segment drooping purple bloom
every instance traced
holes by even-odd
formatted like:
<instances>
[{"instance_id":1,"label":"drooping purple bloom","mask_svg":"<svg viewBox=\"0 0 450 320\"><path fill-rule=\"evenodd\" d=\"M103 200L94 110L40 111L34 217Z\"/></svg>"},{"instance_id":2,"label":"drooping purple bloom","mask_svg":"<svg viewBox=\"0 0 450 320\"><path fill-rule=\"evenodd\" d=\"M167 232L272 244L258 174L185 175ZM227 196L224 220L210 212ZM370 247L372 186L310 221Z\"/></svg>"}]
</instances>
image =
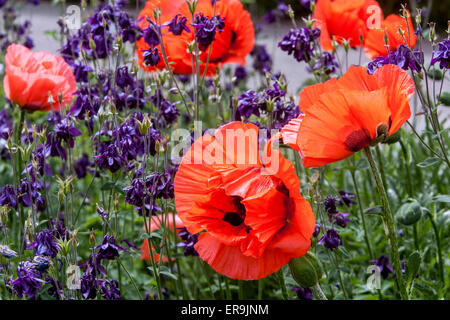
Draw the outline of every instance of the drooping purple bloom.
<instances>
[{"instance_id":1,"label":"drooping purple bloom","mask_svg":"<svg viewBox=\"0 0 450 320\"><path fill-rule=\"evenodd\" d=\"M12 277L10 282L14 293L16 294L18 298L22 298L25 296L31 299L35 298L41 288L42 284L46 282L40 278L39 272L33 268L33 264L29 261L19 263L17 270L17 278L14 280Z\"/></svg>"},{"instance_id":2,"label":"drooping purple bloom","mask_svg":"<svg viewBox=\"0 0 450 320\"><path fill-rule=\"evenodd\" d=\"M215 39L216 32L222 32L225 26L225 18L221 18L220 15L213 16L212 18L208 18L201 13L197 13L192 24L195 29L195 39L197 40L200 50L205 51L212 43Z\"/></svg>"},{"instance_id":3,"label":"drooping purple bloom","mask_svg":"<svg viewBox=\"0 0 450 320\"><path fill-rule=\"evenodd\" d=\"M238 104L236 112L236 119L240 120L242 116L247 119L254 115L259 117L261 110L266 110L266 102L264 97L260 94L252 90L250 90L243 93L238 99Z\"/></svg>"},{"instance_id":4,"label":"drooping purple bloom","mask_svg":"<svg viewBox=\"0 0 450 320\"><path fill-rule=\"evenodd\" d=\"M98 250L96 254L96 259L99 260L113 260L117 257L119 257L119 251L124 251L125 249L117 245L114 237L110 235L105 235L102 244L101 244L93 248L97 250Z\"/></svg>"},{"instance_id":5,"label":"drooping purple bloom","mask_svg":"<svg viewBox=\"0 0 450 320\"><path fill-rule=\"evenodd\" d=\"M385 65L389 64L393 64L399 67L404 70L413 70L419 73L424 62L424 52L417 50L412 50L408 47L404 45L400 45L396 51L391 51L388 56L384 57L378 57L376 58L368 64L368 73L372 74L379 68Z\"/></svg>"},{"instance_id":6,"label":"drooping purple bloom","mask_svg":"<svg viewBox=\"0 0 450 320\"><path fill-rule=\"evenodd\" d=\"M8 246L4 245L0 245L0 256L2 256L7 259L11 259L17 257L17 253L9 248Z\"/></svg>"},{"instance_id":7,"label":"drooping purple bloom","mask_svg":"<svg viewBox=\"0 0 450 320\"><path fill-rule=\"evenodd\" d=\"M144 40L151 48L160 44L160 40L158 32L160 29L151 19L147 18L149 25L143 30L143 34Z\"/></svg>"},{"instance_id":8,"label":"drooping purple bloom","mask_svg":"<svg viewBox=\"0 0 450 320\"><path fill-rule=\"evenodd\" d=\"M48 256L54 258L56 257L60 249L53 234L47 229L43 229L36 237L36 239L27 249L35 249L35 255L40 256Z\"/></svg>"},{"instance_id":9,"label":"drooping purple bloom","mask_svg":"<svg viewBox=\"0 0 450 320\"><path fill-rule=\"evenodd\" d=\"M323 244L325 248L332 250L337 249L339 245L342 245L342 241L338 233L335 229L332 228L327 230L327 231L318 242L319 244Z\"/></svg>"},{"instance_id":10,"label":"drooping purple bloom","mask_svg":"<svg viewBox=\"0 0 450 320\"><path fill-rule=\"evenodd\" d=\"M347 207L351 207L352 204L356 204L357 202L352 199L355 199L356 197L356 195L345 191L343 190L338 190L338 192L343 202Z\"/></svg>"},{"instance_id":11,"label":"drooping purple bloom","mask_svg":"<svg viewBox=\"0 0 450 320\"><path fill-rule=\"evenodd\" d=\"M187 256L198 256L198 252L196 250L194 246L198 241L198 234L190 234L188 230L185 228L181 228L179 232L178 231L178 235L183 241L177 244L177 247L183 247L184 249L184 255Z\"/></svg>"},{"instance_id":12,"label":"drooping purple bloom","mask_svg":"<svg viewBox=\"0 0 450 320\"><path fill-rule=\"evenodd\" d=\"M92 164L87 154L85 153L83 153L82 157L77 160L74 164L74 169L76 174L79 179L83 179L90 171L90 168Z\"/></svg>"},{"instance_id":13,"label":"drooping purple bloom","mask_svg":"<svg viewBox=\"0 0 450 320\"><path fill-rule=\"evenodd\" d=\"M348 218L349 214L350 213L343 213L339 212L339 213L334 214L332 218L334 224L339 226L345 228L348 222L352 221Z\"/></svg>"},{"instance_id":14,"label":"drooping purple bloom","mask_svg":"<svg viewBox=\"0 0 450 320\"><path fill-rule=\"evenodd\" d=\"M264 74L271 71L273 62L271 57L268 53L265 46L263 45L255 45L254 49L252 50L251 55L254 59L253 64L253 68L258 71L262 74Z\"/></svg>"},{"instance_id":15,"label":"drooping purple bloom","mask_svg":"<svg viewBox=\"0 0 450 320\"><path fill-rule=\"evenodd\" d=\"M314 232L313 233L313 237L318 237L321 231L322 227L320 224L315 224Z\"/></svg>"},{"instance_id":16,"label":"drooping purple bloom","mask_svg":"<svg viewBox=\"0 0 450 320\"><path fill-rule=\"evenodd\" d=\"M371 260L372 263L380 268L380 273L385 280L389 275L389 274L394 272L394 271L393 267L389 264L389 258L387 255L383 254L376 260Z\"/></svg>"},{"instance_id":17,"label":"drooping purple bloom","mask_svg":"<svg viewBox=\"0 0 450 320\"><path fill-rule=\"evenodd\" d=\"M153 49L152 47L146 50L143 50L143 55L144 63L148 66L155 66L159 64L161 60L161 59L158 48L154 47Z\"/></svg>"},{"instance_id":18,"label":"drooping purple bloom","mask_svg":"<svg viewBox=\"0 0 450 320\"><path fill-rule=\"evenodd\" d=\"M445 39L438 44L438 50L434 51L432 59L430 64L433 65L438 62L441 69L449 69L450 67L450 41L449 39Z\"/></svg>"},{"instance_id":19,"label":"drooping purple bloom","mask_svg":"<svg viewBox=\"0 0 450 320\"><path fill-rule=\"evenodd\" d=\"M187 22L187 18L179 14L177 14L173 19L166 24L169 28L169 32L171 32L176 36L177 36L181 35L183 31L185 31L190 34L190 30L189 28L186 24Z\"/></svg>"},{"instance_id":20,"label":"drooping purple bloom","mask_svg":"<svg viewBox=\"0 0 450 320\"><path fill-rule=\"evenodd\" d=\"M18 201L16 195L15 188L11 185L6 185L1 189L0 194L0 206L7 206L14 209L17 209Z\"/></svg>"},{"instance_id":21,"label":"drooping purple bloom","mask_svg":"<svg viewBox=\"0 0 450 320\"><path fill-rule=\"evenodd\" d=\"M106 280L102 281L100 289L101 289L101 296L106 300L121 300L119 285L119 284L116 280L108 281L110 280Z\"/></svg>"},{"instance_id":22,"label":"drooping purple bloom","mask_svg":"<svg viewBox=\"0 0 450 320\"><path fill-rule=\"evenodd\" d=\"M291 29L289 33L279 42L278 46L284 51L291 55L298 61L302 61L309 62L313 55L313 51L315 47L316 41L320 36L320 29L316 28L312 29L306 27L296 29Z\"/></svg>"},{"instance_id":23,"label":"drooping purple bloom","mask_svg":"<svg viewBox=\"0 0 450 320\"><path fill-rule=\"evenodd\" d=\"M342 205L342 202L338 199L332 196L328 196L324 199L324 203L325 211L330 215L334 214L338 212L337 207Z\"/></svg>"}]
</instances>

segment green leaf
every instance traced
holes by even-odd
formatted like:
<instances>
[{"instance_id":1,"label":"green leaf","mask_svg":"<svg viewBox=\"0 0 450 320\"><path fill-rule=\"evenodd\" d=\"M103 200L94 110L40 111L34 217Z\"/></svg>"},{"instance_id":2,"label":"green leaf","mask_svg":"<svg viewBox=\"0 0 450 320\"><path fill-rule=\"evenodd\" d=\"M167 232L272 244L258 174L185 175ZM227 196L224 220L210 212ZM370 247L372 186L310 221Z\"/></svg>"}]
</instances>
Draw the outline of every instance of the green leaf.
<instances>
[{"instance_id":1,"label":"green leaf","mask_svg":"<svg viewBox=\"0 0 450 320\"><path fill-rule=\"evenodd\" d=\"M406 267L406 283L408 292L411 293L414 284L414 280L419 270L421 261L421 257L419 252L415 251L409 256L408 261Z\"/></svg>"},{"instance_id":2,"label":"green leaf","mask_svg":"<svg viewBox=\"0 0 450 320\"><path fill-rule=\"evenodd\" d=\"M433 200L436 202L450 203L450 195L438 195L434 197Z\"/></svg>"},{"instance_id":3,"label":"green leaf","mask_svg":"<svg viewBox=\"0 0 450 320\"><path fill-rule=\"evenodd\" d=\"M439 158L435 157L431 157L422 162L416 165L423 168L431 166L436 164L440 162L441 160Z\"/></svg>"},{"instance_id":4,"label":"green leaf","mask_svg":"<svg viewBox=\"0 0 450 320\"><path fill-rule=\"evenodd\" d=\"M375 207L371 207L364 210L364 214L378 215L382 215L383 211L383 207L381 206L373 206Z\"/></svg>"}]
</instances>

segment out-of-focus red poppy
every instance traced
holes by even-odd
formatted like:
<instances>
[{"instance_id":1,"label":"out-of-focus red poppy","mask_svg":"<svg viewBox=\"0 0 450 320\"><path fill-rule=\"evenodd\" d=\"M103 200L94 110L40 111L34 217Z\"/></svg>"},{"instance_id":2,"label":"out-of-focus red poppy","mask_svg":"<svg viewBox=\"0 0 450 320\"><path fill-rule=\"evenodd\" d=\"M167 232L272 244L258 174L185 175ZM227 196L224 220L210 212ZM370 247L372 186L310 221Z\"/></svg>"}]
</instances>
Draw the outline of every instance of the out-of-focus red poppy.
<instances>
[{"instance_id":1,"label":"out-of-focus red poppy","mask_svg":"<svg viewBox=\"0 0 450 320\"><path fill-rule=\"evenodd\" d=\"M345 39L350 41L350 47L357 47L361 45L360 37L365 35L371 23L378 21L381 22L383 19L382 11L377 1L373 0L317 0L315 10L313 16L315 20L315 26L321 29L321 35L320 39L321 45L324 50L333 50L332 41L333 39L340 43Z\"/></svg>"},{"instance_id":2,"label":"out-of-focus red poppy","mask_svg":"<svg viewBox=\"0 0 450 320\"><path fill-rule=\"evenodd\" d=\"M217 32L211 46L200 53L200 72L203 73L210 53L207 75L213 75L217 67L230 63L245 65L247 55L252 51L255 41L255 33L253 23L248 12L244 9L240 0L227 0L215 1L215 6L211 0L198 0L195 14L200 13L209 18L218 15L225 20L225 26L222 32ZM187 45L193 41L195 30L192 24L192 16L185 0L148 0L139 17L139 27L144 30L148 25L147 17L154 21L154 9L161 8L161 24L163 25L170 21L178 14L187 19L187 25L190 29L190 33L184 32L177 36L168 31L168 27L162 27L163 42L170 65L174 72L180 74L193 74L193 63ZM159 64L154 67L144 65L143 50L147 50L150 46L141 38L137 43L137 52L139 63L145 70L152 71L166 67L161 52L161 45L157 46L161 58Z\"/></svg>"},{"instance_id":3,"label":"out-of-focus red poppy","mask_svg":"<svg viewBox=\"0 0 450 320\"><path fill-rule=\"evenodd\" d=\"M364 47L367 56L372 59L381 56L387 56L389 53L385 43L385 34L387 36L389 51L396 51L400 45L406 45L412 48L415 46L417 39L413 25L411 20L411 16L408 11L408 15L407 22L404 17L392 14L387 17L382 23L380 28L369 29L365 36ZM403 36L399 33L399 29L403 30Z\"/></svg>"},{"instance_id":4,"label":"out-of-focus red poppy","mask_svg":"<svg viewBox=\"0 0 450 320\"><path fill-rule=\"evenodd\" d=\"M275 272L288 263L290 259L304 255L310 248L315 219L310 204L300 195L300 183L292 163L285 159L278 150L269 150L265 154L270 154L270 160L265 156L259 159L258 136L258 129L255 125L233 122L216 129L214 136L206 135L196 141L183 158L175 178L175 203L178 214L188 231L193 234L200 233L198 241L195 246L199 256L218 272L234 279L249 280L256 280Z\"/></svg>"},{"instance_id":5,"label":"out-of-focus red poppy","mask_svg":"<svg viewBox=\"0 0 450 320\"><path fill-rule=\"evenodd\" d=\"M176 232L176 229L182 228L184 227L183 223L178 216L170 213L166 216L160 215L152 217L151 221L150 232L153 232L161 228L161 225L166 225L169 230ZM141 259L151 261L150 250L147 239L145 239L140 249L142 253ZM161 255L157 253L152 244L154 261L159 263ZM168 258L165 256L163 256L163 262L168 262ZM174 225L174 218L175 220L175 228Z\"/></svg>"},{"instance_id":6,"label":"out-of-focus red poppy","mask_svg":"<svg viewBox=\"0 0 450 320\"><path fill-rule=\"evenodd\" d=\"M43 111L58 110L71 105L73 99L73 95L76 90L76 80L68 64L60 56L45 52L32 52L24 46L16 44L11 44L8 48L5 58L6 74L3 81L5 94L8 99L18 105L22 108L31 111ZM62 97L61 105L59 102Z\"/></svg>"},{"instance_id":7,"label":"out-of-focus red poppy","mask_svg":"<svg viewBox=\"0 0 450 320\"><path fill-rule=\"evenodd\" d=\"M380 133L376 130L386 129L388 135L394 134L411 116L409 101L414 92L414 83L405 71L394 65L385 65L377 70L373 75L369 75L364 67L350 67L349 71L338 80L334 78L322 84L318 84L305 88L300 95L300 108L303 114L292 121L282 129L283 141L299 152L303 160L305 167L316 167L341 160L366 147L377 138Z\"/></svg>"}]
</instances>

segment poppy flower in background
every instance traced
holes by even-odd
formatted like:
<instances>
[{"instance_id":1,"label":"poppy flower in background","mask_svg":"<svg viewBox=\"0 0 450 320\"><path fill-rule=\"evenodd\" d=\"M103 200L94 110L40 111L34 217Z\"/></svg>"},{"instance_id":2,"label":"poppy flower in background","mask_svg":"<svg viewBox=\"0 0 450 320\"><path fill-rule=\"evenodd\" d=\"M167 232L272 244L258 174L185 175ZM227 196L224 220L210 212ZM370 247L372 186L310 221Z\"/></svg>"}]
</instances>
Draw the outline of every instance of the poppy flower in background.
<instances>
[{"instance_id":1,"label":"poppy flower in background","mask_svg":"<svg viewBox=\"0 0 450 320\"><path fill-rule=\"evenodd\" d=\"M5 56L6 74L3 81L5 94L8 99L22 108L31 111L48 111L53 110L57 111L71 105L73 99L73 95L76 90L76 80L69 66L62 57L46 52L32 52L27 48L21 45L15 44L11 44L8 48ZM48 101L50 97L54 102ZM59 102L62 96L61 105Z\"/></svg>"},{"instance_id":2,"label":"poppy flower in background","mask_svg":"<svg viewBox=\"0 0 450 320\"><path fill-rule=\"evenodd\" d=\"M377 1L373 0L317 0L313 17L315 20L315 27L321 29L320 43L324 50L333 50L332 41L333 39L341 43L344 39L349 41L351 47L359 47L361 43L360 37L365 35L368 29L368 22L374 19L381 21L383 20L382 10ZM375 18L374 15L380 15Z\"/></svg>"},{"instance_id":3,"label":"poppy flower in background","mask_svg":"<svg viewBox=\"0 0 450 320\"><path fill-rule=\"evenodd\" d=\"M193 65L187 44L192 42L196 36L201 36L199 41L215 39L210 45L200 52L200 72L203 73L208 59L210 49L212 45L208 68L207 75L213 75L217 67L230 63L245 65L247 55L252 51L255 41L255 33L253 23L248 12L244 8L240 0L226 0L216 1L214 5L212 0L199 0L197 4L194 21L185 0L149 0L140 14L138 19L140 29L145 30L149 24L147 18L154 20L154 9L161 8L161 21L164 47L166 51L168 60L174 72L180 74L193 74ZM142 37L137 43L137 52L139 64L148 72L166 68L162 55L160 43L155 47L159 49L160 61L155 67L145 65L143 53L151 47ZM218 30L210 35L209 25L207 19L217 19ZM173 24L183 21L190 32L183 28L177 28L179 32L174 32ZM203 26L205 30L199 30Z\"/></svg>"},{"instance_id":4,"label":"poppy flower in background","mask_svg":"<svg viewBox=\"0 0 450 320\"><path fill-rule=\"evenodd\" d=\"M270 164L266 157L259 159L258 140L258 129L255 125L233 122L216 129L214 136L206 135L196 141L183 158L175 178L175 203L178 215L189 232L193 234L201 233L195 247L199 256L218 272L230 278L245 280L256 280L275 272L288 263L292 258L302 256L309 250L316 220L310 205L300 194L300 183L292 163L285 159L278 150L272 150L269 144L265 146L270 155ZM212 160L204 156L209 153L214 153ZM276 169L272 165L274 159L279 162ZM245 149L239 148L241 143L245 143Z\"/></svg>"},{"instance_id":5,"label":"poppy flower in background","mask_svg":"<svg viewBox=\"0 0 450 320\"><path fill-rule=\"evenodd\" d=\"M408 22L406 22L405 18L401 16L393 14L388 16L381 24L380 28L369 29L365 36L364 45L364 49L366 54L371 60L381 56L387 56L391 52L396 51L401 45L405 45L412 49L416 44L417 39L415 32L410 13L408 11ZM386 47L385 40L386 34L388 42L389 50ZM403 32L403 37L399 32L400 28Z\"/></svg>"},{"instance_id":6,"label":"poppy flower in background","mask_svg":"<svg viewBox=\"0 0 450 320\"><path fill-rule=\"evenodd\" d=\"M304 89L300 95L300 108L303 113L283 128L281 132L284 143L288 144L294 149L298 151L303 160L305 167L316 167L341 160L368 146L381 134L391 135L398 131L411 114L409 103L410 99L414 92L414 84L407 72L394 65L385 65L375 71L374 75L369 75L364 67L350 67L349 71L339 79L333 78L323 84L317 84Z\"/></svg>"},{"instance_id":7,"label":"poppy flower in background","mask_svg":"<svg viewBox=\"0 0 450 320\"><path fill-rule=\"evenodd\" d=\"M184 226L182 222L177 215L170 213L165 217L161 215L153 216L151 221L150 232L153 232L161 228L161 226L165 224L171 231L175 231L175 229L183 228ZM140 249L142 253L140 258L143 260L151 261L150 250L147 239L145 239ZM154 261L159 263L161 255L157 253L152 244ZM164 256L162 261L167 262L168 258ZM175 228L174 225L174 217L175 219Z\"/></svg>"}]
</instances>

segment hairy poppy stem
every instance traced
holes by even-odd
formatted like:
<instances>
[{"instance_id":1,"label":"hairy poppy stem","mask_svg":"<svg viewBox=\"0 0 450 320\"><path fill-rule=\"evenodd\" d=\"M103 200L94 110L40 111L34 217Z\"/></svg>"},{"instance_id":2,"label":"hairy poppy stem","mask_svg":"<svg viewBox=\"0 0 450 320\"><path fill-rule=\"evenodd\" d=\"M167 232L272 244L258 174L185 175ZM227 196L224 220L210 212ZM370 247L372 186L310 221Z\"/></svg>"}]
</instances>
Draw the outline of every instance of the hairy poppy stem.
<instances>
[{"instance_id":1,"label":"hairy poppy stem","mask_svg":"<svg viewBox=\"0 0 450 320\"><path fill-rule=\"evenodd\" d=\"M320 283L316 283L311 289L312 289L313 293L318 299L323 300L328 300L326 296L323 292L319 284Z\"/></svg>"},{"instance_id":2,"label":"hairy poppy stem","mask_svg":"<svg viewBox=\"0 0 450 320\"><path fill-rule=\"evenodd\" d=\"M375 181L377 186L383 208L383 220L387 229L387 233L391 247L391 252L395 271L397 278L400 291L401 298L404 300L408 300L408 297L403 279L397 243L395 226L387 195L378 169L373 158L370 148L366 147L364 151L368 161Z\"/></svg>"}]
</instances>

